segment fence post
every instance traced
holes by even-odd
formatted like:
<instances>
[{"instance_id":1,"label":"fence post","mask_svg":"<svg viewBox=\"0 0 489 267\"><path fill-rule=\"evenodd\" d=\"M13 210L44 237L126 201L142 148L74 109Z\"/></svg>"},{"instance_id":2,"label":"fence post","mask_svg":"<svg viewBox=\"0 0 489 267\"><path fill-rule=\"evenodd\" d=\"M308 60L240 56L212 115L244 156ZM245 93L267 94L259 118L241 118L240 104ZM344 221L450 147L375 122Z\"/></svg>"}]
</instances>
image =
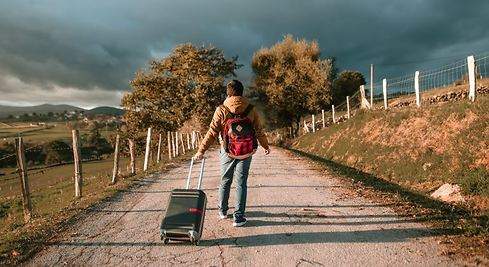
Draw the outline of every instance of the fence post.
<instances>
[{"instance_id":1,"label":"fence post","mask_svg":"<svg viewBox=\"0 0 489 267\"><path fill-rule=\"evenodd\" d=\"M333 123L336 123L335 114L335 109L333 104L332 107L332 117Z\"/></svg>"},{"instance_id":2,"label":"fence post","mask_svg":"<svg viewBox=\"0 0 489 267\"><path fill-rule=\"evenodd\" d=\"M114 161L113 166L112 181L110 181L114 184L116 182L119 170L119 149L120 135L118 134L117 133L116 138L114 154Z\"/></svg>"},{"instance_id":3,"label":"fence post","mask_svg":"<svg viewBox=\"0 0 489 267\"><path fill-rule=\"evenodd\" d=\"M414 84L416 96L416 104L419 108L421 104L420 92L419 87L419 71L416 71L414 80L415 84Z\"/></svg>"},{"instance_id":4,"label":"fence post","mask_svg":"<svg viewBox=\"0 0 489 267\"><path fill-rule=\"evenodd\" d=\"M386 109L386 111L388 107L387 98L387 81L384 77L383 82L383 89L384 105L384 109Z\"/></svg>"},{"instance_id":5,"label":"fence post","mask_svg":"<svg viewBox=\"0 0 489 267\"><path fill-rule=\"evenodd\" d=\"M323 108L322 111L322 128L325 128L325 113Z\"/></svg>"},{"instance_id":6,"label":"fence post","mask_svg":"<svg viewBox=\"0 0 489 267\"><path fill-rule=\"evenodd\" d=\"M312 115L312 128L313 134L316 130L315 123L315 115Z\"/></svg>"},{"instance_id":7,"label":"fence post","mask_svg":"<svg viewBox=\"0 0 489 267\"><path fill-rule=\"evenodd\" d=\"M151 143L151 134L152 130L150 126L147 131L147 135L146 144L145 154L143 170L146 171L148 170L149 164L150 149Z\"/></svg>"},{"instance_id":8,"label":"fence post","mask_svg":"<svg viewBox=\"0 0 489 267\"><path fill-rule=\"evenodd\" d=\"M175 153L178 155L176 156L180 155L180 145L178 143L179 139L178 141L179 137L178 139L178 132L175 132Z\"/></svg>"},{"instance_id":9,"label":"fence post","mask_svg":"<svg viewBox=\"0 0 489 267\"><path fill-rule=\"evenodd\" d=\"M365 85L361 85L360 87L361 101L361 108L364 109L370 109L371 107L369 102L366 98L365 87Z\"/></svg>"},{"instance_id":10,"label":"fence post","mask_svg":"<svg viewBox=\"0 0 489 267\"><path fill-rule=\"evenodd\" d=\"M349 96L346 96L347 110L347 118L350 119L350 107L349 100Z\"/></svg>"},{"instance_id":11,"label":"fence post","mask_svg":"<svg viewBox=\"0 0 489 267\"><path fill-rule=\"evenodd\" d=\"M304 134L307 133L309 133L310 132L306 122L304 119Z\"/></svg>"},{"instance_id":12,"label":"fence post","mask_svg":"<svg viewBox=\"0 0 489 267\"><path fill-rule=\"evenodd\" d=\"M170 132L171 136L172 148L172 153L174 159L176 157L175 144L175 139L174 132Z\"/></svg>"},{"instance_id":13,"label":"fence post","mask_svg":"<svg viewBox=\"0 0 489 267\"><path fill-rule=\"evenodd\" d=\"M79 135L79 131L77 130L72 130L73 149L74 167L75 192L75 197L79 199L82 195L82 183L83 185L82 169L80 151Z\"/></svg>"},{"instance_id":14,"label":"fence post","mask_svg":"<svg viewBox=\"0 0 489 267\"><path fill-rule=\"evenodd\" d=\"M161 151L162 139L162 135L160 132L158 142L157 153L157 157L156 162L159 163L160 163L161 157Z\"/></svg>"},{"instance_id":15,"label":"fence post","mask_svg":"<svg viewBox=\"0 0 489 267\"><path fill-rule=\"evenodd\" d=\"M469 84L469 93L468 97L471 102L475 101L476 93L476 72L475 59L473 55L467 57L468 74Z\"/></svg>"},{"instance_id":16,"label":"fence post","mask_svg":"<svg viewBox=\"0 0 489 267\"><path fill-rule=\"evenodd\" d=\"M130 163L131 175L135 175L136 173L136 158L135 143L133 139L129 139L129 145L130 159Z\"/></svg>"},{"instance_id":17,"label":"fence post","mask_svg":"<svg viewBox=\"0 0 489 267\"><path fill-rule=\"evenodd\" d=\"M182 155L184 155L186 151L185 150L185 145L183 135L183 133L180 133L180 138L182 150Z\"/></svg>"},{"instance_id":18,"label":"fence post","mask_svg":"<svg viewBox=\"0 0 489 267\"><path fill-rule=\"evenodd\" d=\"M28 179L24 147L22 137L18 137L16 143L17 165L19 170L19 174L21 183L22 197L23 212L24 216L24 222L29 222L32 216L32 204L30 196L29 183Z\"/></svg>"},{"instance_id":19,"label":"fence post","mask_svg":"<svg viewBox=\"0 0 489 267\"><path fill-rule=\"evenodd\" d=\"M187 131L186 135L187 141L187 149L190 150L191 150L190 141L190 135Z\"/></svg>"},{"instance_id":20,"label":"fence post","mask_svg":"<svg viewBox=\"0 0 489 267\"><path fill-rule=\"evenodd\" d=\"M170 133L171 132L167 131L167 135L168 151L168 155L170 161L172 158L171 142L171 138Z\"/></svg>"},{"instance_id":21,"label":"fence post","mask_svg":"<svg viewBox=\"0 0 489 267\"><path fill-rule=\"evenodd\" d=\"M374 91L373 93L374 85L374 66L375 65L371 64L370 69L370 107L373 108L373 97Z\"/></svg>"}]
</instances>

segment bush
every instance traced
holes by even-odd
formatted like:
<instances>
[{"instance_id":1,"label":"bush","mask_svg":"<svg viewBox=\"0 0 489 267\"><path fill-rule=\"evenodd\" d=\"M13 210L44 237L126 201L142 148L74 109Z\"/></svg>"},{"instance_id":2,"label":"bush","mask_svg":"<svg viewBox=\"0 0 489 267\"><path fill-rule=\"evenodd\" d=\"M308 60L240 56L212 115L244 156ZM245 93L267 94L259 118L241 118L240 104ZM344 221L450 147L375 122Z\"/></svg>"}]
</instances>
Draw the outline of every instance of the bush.
<instances>
[{"instance_id":1,"label":"bush","mask_svg":"<svg viewBox=\"0 0 489 267\"><path fill-rule=\"evenodd\" d=\"M44 145L43 149L43 153L45 156L44 161L45 165L60 164L64 162L68 162L73 160L71 147L66 143L62 141L55 140L48 143Z\"/></svg>"}]
</instances>

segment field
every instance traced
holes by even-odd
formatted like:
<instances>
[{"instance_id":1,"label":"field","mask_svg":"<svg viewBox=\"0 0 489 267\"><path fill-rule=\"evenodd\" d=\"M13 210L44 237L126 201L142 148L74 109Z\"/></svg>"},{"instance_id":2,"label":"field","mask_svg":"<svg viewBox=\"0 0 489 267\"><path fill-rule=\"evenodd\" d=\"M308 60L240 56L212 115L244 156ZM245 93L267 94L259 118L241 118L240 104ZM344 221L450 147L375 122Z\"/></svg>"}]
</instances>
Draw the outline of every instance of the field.
<instances>
[{"instance_id":1,"label":"field","mask_svg":"<svg viewBox=\"0 0 489 267\"><path fill-rule=\"evenodd\" d=\"M10 128L6 125L0 125L0 142L9 139L17 137L20 134L24 138L24 142L33 143L38 143L50 141L55 140L61 140L71 142L71 131L63 121L59 123L49 123L44 126L32 126L28 123L21 123L9 124ZM107 136L112 132L109 130L101 129L100 133L103 136ZM80 130L80 135L88 132L84 130Z\"/></svg>"}]
</instances>

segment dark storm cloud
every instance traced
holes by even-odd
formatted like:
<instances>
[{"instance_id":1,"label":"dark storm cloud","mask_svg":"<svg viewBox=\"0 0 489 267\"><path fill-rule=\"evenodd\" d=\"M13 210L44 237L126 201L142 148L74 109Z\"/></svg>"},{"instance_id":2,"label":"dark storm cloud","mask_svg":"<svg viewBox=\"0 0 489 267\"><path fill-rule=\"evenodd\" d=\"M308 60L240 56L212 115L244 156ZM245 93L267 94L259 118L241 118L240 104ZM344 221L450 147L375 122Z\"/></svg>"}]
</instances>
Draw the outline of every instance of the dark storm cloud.
<instances>
[{"instance_id":1,"label":"dark storm cloud","mask_svg":"<svg viewBox=\"0 0 489 267\"><path fill-rule=\"evenodd\" d=\"M461 58L472 52L488 51L489 1L427 0L403 1L384 0L302 1L292 0L258 1L202 0L156 1L0 1L0 75L14 77L23 83L50 91L60 92L59 87L74 88L81 90L125 90L134 72L145 65L151 57L165 55L176 44L184 42L199 44L212 44L223 49L228 56L238 55L245 66L239 73L241 78L249 79L251 75L249 64L253 52L263 46L269 46L281 39L283 35L290 33L297 37L318 40L324 56L336 56L340 67L365 71L370 63L376 64L379 75L395 75L440 62L424 60L432 58L447 59L457 56ZM19 90L4 83L0 85L0 92ZM414 61L418 64L401 64Z\"/></svg>"}]
</instances>

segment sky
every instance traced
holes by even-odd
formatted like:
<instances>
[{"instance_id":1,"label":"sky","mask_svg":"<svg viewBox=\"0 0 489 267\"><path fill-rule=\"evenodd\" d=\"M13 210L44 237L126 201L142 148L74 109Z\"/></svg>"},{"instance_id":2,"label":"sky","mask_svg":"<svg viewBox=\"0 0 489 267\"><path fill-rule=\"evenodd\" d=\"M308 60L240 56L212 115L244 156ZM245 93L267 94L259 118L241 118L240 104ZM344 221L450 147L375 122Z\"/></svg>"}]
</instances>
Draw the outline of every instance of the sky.
<instances>
[{"instance_id":1,"label":"sky","mask_svg":"<svg viewBox=\"0 0 489 267\"><path fill-rule=\"evenodd\" d=\"M236 74L248 85L252 78L250 63L254 51L277 43L288 33L295 37L318 41L323 57L336 56L339 69L360 70L367 78L370 64L375 66L375 79L405 75L420 69L429 69L476 54L489 53L489 1L483 0L252 0L241 1L233 0L106 0L102 1L48 0L0 0L0 105L28 105L48 103L59 104L72 104L88 108L102 105L119 106L121 96L130 90L129 83L136 71L146 67L149 60L167 56L175 45L188 42L198 45L213 45L223 50L227 57L238 56L243 67Z\"/></svg>"}]
</instances>

